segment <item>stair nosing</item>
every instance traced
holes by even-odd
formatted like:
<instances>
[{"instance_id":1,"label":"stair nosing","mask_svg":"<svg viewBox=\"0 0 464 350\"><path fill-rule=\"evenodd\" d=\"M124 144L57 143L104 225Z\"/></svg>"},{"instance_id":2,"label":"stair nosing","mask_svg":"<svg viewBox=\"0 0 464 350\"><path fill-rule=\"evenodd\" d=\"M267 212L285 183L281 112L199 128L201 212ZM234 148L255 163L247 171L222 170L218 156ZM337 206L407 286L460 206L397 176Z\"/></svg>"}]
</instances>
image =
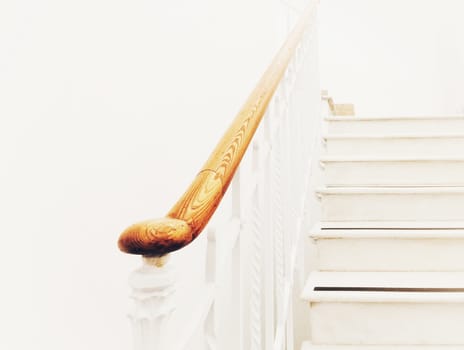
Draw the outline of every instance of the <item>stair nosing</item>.
<instances>
[{"instance_id":1,"label":"stair nosing","mask_svg":"<svg viewBox=\"0 0 464 350\"><path fill-rule=\"evenodd\" d=\"M411 134L399 133L395 134L391 133L387 134L348 134L328 133L330 134L323 135L322 138L327 141L328 140L341 140L345 139L350 140L356 139L367 140L373 140L396 139L441 139L460 138L464 138L464 133L458 133L460 134L452 133L423 133Z\"/></svg>"},{"instance_id":2,"label":"stair nosing","mask_svg":"<svg viewBox=\"0 0 464 350\"><path fill-rule=\"evenodd\" d=\"M320 187L316 189L316 194L327 195L362 194L464 194L464 186L406 186L408 187L400 186L389 186L369 187L355 186L345 187L339 186L341 187Z\"/></svg>"},{"instance_id":3,"label":"stair nosing","mask_svg":"<svg viewBox=\"0 0 464 350\"><path fill-rule=\"evenodd\" d=\"M310 341L304 341L301 347L301 350L464 350L464 345L456 344L458 345L432 345L428 344L420 345L406 345L397 345L381 344L377 345L355 344L334 344L336 345L328 344L314 344Z\"/></svg>"},{"instance_id":4,"label":"stair nosing","mask_svg":"<svg viewBox=\"0 0 464 350\"><path fill-rule=\"evenodd\" d=\"M349 121L347 122L378 121L418 121L441 120L464 120L464 116L460 115L450 115L446 116L404 116L390 117L386 116L370 117L348 116L344 117L331 116L325 118L325 121L333 121L337 122L339 121L344 122Z\"/></svg>"},{"instance_id":5,"label":"stair nosing","mask_svg":"<svg viewBox=\"0 0 464 350\"><path fill-rule=\"evenodd\" d=\"M396 302L419 303L464 303L464 272L338 272L324 272L316 271L309 274L300 298L310 302ZM314 289L314 288L369 288L376 289L389 288L389 291L328 291L324 290L320 291ZM390 289L423 289L424 291L394 291ZM434 291L439 289L449 291Z\"/></svg>"},{"instance_id":6,"label":"stair nosing","mask_svg":"<svg viewBox=\"0 0 464 350\"><path fill-rule=\"evenodd\" d=\"M382 239L386 238L391 239L464 239L464 228L446 229L388 229L384 228L376 229L330 229L314 228L309 232L309 237L316 239Z\"/></svg>"},{"instance_id":7,"label":"stair nosing","mask_svg":"<svg viewBox=\"0 0 464 350\"><path fill-rule=\"evenodd\" d=\"M409 156L405 157L389 156L381 156L377 157L369 156L333 156L321 156L319 161L323 163L338 162L464 162L464 157L442 156L429 157L419 156Z\"/></svg>"},{"instance_id":8,"label":"stair nosing","mask_svg":"<svg viewBox=\"0 0 464 350\"><path fill-rule=\"evenodd\" d=\"M447 229L451 230L456 229L464 229L464 221L388 221L344 221L322 220L319 224L322 229L327 230L338 230L342 229L347 230L364 229L362 230L371 229L429 229L433 230L438 229Z\"/></svg>"}]
</instances>

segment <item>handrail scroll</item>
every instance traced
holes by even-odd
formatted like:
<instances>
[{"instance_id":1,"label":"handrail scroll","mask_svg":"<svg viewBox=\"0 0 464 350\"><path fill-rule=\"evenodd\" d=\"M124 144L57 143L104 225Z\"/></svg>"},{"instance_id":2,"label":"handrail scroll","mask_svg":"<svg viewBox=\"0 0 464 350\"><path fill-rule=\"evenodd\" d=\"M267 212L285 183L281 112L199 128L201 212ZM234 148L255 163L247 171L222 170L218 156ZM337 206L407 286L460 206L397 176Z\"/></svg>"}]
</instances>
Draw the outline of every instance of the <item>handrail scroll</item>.
<instances>
[{"instance_id":1,"label":"handrail scroll","mask_svg":"<svg viewBox=\"0 0 464 350\"><path fill-rule=\"evenodd\" d=\"M164 218L141 222L131 226L124 231L119 238L118 245L123 252L151 257L161 256L184 247L194 240L202 231L214 213L226 191L265 113L270 101L274 94L299 44L311 22L312 16L318 1L314 1L306 10L295 28L279 51L251 94L201 170L187 190Z\"/></svg>"}]
</instances>

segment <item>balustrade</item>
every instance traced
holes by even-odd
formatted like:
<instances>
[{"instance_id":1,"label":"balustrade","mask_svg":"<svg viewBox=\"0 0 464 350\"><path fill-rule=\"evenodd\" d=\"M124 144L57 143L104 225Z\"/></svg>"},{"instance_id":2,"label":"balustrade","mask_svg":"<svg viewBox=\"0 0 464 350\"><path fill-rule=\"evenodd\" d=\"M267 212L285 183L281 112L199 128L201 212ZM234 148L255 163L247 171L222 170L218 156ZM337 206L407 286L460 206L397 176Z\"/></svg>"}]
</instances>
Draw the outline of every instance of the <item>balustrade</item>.
<instances>
[{"instance_id":1,"label":"balustrade","mask_svg":"<svg viewBox=\"0 0 464 350\"><path fill-rule=\"evenodd\" d=\"M124 232L119 241L120 248L126 252L143 255L143 266L132 274L130 281L133 291L134 310L131 314L136 350L177 349L235 350L240 349L295 349L300 341L294 307L300 302L298 294L303 284L305 239L312 213L313 194L311 177L317 169L318 137L322 125L321 96L318 78L317 55L317 29L316 25L317 5L316 0L305 13L233 123L189 189L164 219L136 224ZM186 284L190 276L182 276L185 266L205 266L191 284ZM194 240L205 227L207 234L199 237L195 243L175 252ZM175 258L186 251L183 259Z\"/></svg>"}]
</instances>

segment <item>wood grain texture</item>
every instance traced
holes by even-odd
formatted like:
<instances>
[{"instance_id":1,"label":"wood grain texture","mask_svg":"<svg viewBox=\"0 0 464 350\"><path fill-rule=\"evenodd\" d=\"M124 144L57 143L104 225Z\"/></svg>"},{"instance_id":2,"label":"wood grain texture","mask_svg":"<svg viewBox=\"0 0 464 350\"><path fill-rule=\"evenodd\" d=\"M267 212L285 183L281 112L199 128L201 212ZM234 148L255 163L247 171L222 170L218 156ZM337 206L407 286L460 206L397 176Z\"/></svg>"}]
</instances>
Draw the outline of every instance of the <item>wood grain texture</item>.
<instances>
[{"instance_id":1,"label":"wood grain texture","mask_svg":"<svg viewBox=\"0 0 464 350\"><path fill-rule=\"evenodd\" d=\"M124 231L119 240L118 245L121 250L133 254L138 254L148 256L161 256L171 251L179 249L193 240L192 231L189 225L184 221L171 218L162 218L162 219L146 221L131 226Z\"/></svg>"},{"instance_id":2,"label":"wood grain texture","mask_svg":"<svg viewBox=\"0 0 464 350\"><path fill-rule=\"evenodd\" d=\"M299 23L291 33L285 43L279 51L255 88L195 179L192 184L164 218L135 224L124 231L120 237L118 245L121 250L128 253L149 256L160 256L181 248L189 243L199 235L214 213L230 183L236 170L240 163L264 115L268 105L278 86L297 47L310 23L317 1L314 1L304 13Z\"/></svg>"}]
</instances>

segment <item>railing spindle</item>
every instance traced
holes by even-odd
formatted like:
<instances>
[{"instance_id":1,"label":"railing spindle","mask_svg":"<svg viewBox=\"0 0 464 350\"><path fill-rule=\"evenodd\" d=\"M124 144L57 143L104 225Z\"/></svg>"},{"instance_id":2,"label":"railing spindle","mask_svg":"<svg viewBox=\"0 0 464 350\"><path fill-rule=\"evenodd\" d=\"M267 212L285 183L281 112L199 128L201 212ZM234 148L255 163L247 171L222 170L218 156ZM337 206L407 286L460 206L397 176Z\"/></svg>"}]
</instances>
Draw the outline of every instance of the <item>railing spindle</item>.
<instances>
[{"instance_id":1,"label":"railing spindle","mask_svg":"<svg viewBox=\"0 0 464 350\"><path fill-rule=\"evenodd\" d=\"M213 227L208 230L207 243L207 253L205 269L205 277L207 285L214 285L216 281L217 256L216 231ZM204 327L205 339L205 346L206 350L217 350L216 327L215 321L216 321L215 313L216 311L216 302L217 301L213 300L212 304L207 316Z\"/></svg>"}]
</instances>

